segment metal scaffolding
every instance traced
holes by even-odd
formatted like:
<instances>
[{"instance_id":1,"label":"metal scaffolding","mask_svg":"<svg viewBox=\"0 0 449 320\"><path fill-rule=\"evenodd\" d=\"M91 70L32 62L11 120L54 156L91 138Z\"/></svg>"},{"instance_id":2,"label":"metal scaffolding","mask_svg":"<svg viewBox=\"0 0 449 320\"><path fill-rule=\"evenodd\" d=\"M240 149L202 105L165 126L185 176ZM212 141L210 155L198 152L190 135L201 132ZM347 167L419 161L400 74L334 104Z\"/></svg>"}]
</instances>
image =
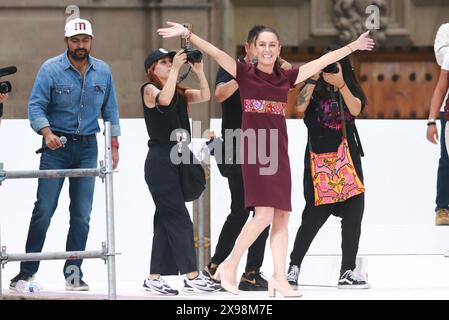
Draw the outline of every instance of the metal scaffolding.
<instances>
[{"instance_id":1,"label":"metal scaffolding","mask_svg":"<svg viewBox=\"0 0 449 320\"><path fill-rule=\"evenodd\" d=\"M0 271L0 299L2 299L2 270L6 263L14 261L29 261L52 260L70 260L100 258L104 260L107 265L108 277L108 299L115 300L116 296L115 236L114 227L113 179L111 140L111 126L110 122L105 122L105 156L104 161L100 161L100 168L84 169L52 170L18 171L7 171L3 170L3 164L0 162L0 184L7 179L42 178L54 179L54 178L77 177L96 176L102 179L105 184L106 210L106 227L107 241L102 243L102 249L94 251L72 251L64 252L28 253L12 254L6 252L6 246L2 246L0 233L0 262L1 266Z\"/></svg>"}]
</instances>

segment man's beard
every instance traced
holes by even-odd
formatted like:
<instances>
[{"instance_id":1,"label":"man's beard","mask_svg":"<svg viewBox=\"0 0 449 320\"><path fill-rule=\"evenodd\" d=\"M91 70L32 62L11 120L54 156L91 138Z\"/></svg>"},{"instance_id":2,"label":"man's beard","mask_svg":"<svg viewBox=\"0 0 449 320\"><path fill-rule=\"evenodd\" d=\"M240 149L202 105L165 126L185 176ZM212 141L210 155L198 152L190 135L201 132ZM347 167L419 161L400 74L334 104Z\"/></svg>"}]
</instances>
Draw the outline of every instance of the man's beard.
<instances>
[{"instance_id":1,"label":"man's beard","mask_svg":"<svg viewBox=\"0 0 449 320\"><path fill-rule=\"evenodd\" d=\"M72 58L73 59L77 61L83 61L88 58L89 54L89 52L85 49L75 49L75 51L69 51L69 53Z\"/></svg>"}]
</instances>

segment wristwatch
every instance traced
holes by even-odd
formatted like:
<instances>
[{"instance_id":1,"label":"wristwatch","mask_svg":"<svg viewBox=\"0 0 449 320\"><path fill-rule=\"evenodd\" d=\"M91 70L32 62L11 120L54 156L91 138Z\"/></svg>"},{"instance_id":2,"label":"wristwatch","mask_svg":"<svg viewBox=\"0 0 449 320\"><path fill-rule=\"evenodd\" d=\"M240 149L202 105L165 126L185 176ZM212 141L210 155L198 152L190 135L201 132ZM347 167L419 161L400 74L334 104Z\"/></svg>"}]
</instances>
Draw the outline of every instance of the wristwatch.
<instances>
[{"instance_id":1,"label":"wristwatch","mask_svg":"<svg viewBox=\"0 0 449 320\"><path fill-rule=\"evenodd\" d=\"M436 120L434 119L428 119L427 124L427 126L434 125L436 125Z\"/></svg>"},{"instance_id":2,"label":"wristwatch","mask_svg":"<svg viewBox=\"0 0 449 320\"><path fill-rule=\"evenodd\" d=\"M307 84L311 84L316 85L318 81L311 78L307 79L305 83Z\"/></svg>"}]
</instances>

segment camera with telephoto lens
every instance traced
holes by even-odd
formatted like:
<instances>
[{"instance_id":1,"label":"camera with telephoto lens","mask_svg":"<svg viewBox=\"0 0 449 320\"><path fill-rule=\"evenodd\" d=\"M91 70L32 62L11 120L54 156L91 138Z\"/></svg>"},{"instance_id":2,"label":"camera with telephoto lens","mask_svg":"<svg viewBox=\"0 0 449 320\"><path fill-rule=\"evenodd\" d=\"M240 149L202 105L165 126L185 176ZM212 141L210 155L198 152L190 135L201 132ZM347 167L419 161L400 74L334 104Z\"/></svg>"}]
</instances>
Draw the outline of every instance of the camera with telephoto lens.
<instances>
[{"instance_id":1,"label":"camera with telephoto lens","mask_svg":"<svg viewBox=\"0 0 449 320\"><path fill-rule=\"evenodd\" d=\"M0 93L6 93L11 92L12 87L10 82L8 81L3 81L5 82L0 82Z\"/></svg>"},{"instance_id":2,"label":"camera with telephoto lens","mask_svg":"<svg viewBox=\"0 0 449 320\"><path fill-rule=\"evenodd\" d=\"M184 45L182 45L182 47L184 51L187 55L187 61L193 63L197 63L202 61L202 59L203 55L201 51L197 50L193 50L190 41L187 39L183 39L183 38L180 40L185 40ZM191 30L191 25L187 24L182 25L190 30Z\"/></svg>"},{"instance_id":3,"label":"camera with telephoto lens","mask_svg":"<svg viewBox=\"0 0 449 320\"><path fill-rule=\"evenodd\" d=\"M337 63L333 63L325 67L322 71L325 73L331 73L335 74L339 72L339 69Z\"/></svg>"},{"instance_id":4,"label":"camera with telephoto lens","mask_svg":"<svg viewBox=\"0 0 449 320\"><path fill-rule=\"evenodd\" d=\"M15 73L17 72L17 68L14 66L8 66L10 67L0 68L0 78L4 76L10 75ZM10 82L8 81L0 81L0 93L6 93L11 92L12 87Z\"/></svg>"}]
</instances>

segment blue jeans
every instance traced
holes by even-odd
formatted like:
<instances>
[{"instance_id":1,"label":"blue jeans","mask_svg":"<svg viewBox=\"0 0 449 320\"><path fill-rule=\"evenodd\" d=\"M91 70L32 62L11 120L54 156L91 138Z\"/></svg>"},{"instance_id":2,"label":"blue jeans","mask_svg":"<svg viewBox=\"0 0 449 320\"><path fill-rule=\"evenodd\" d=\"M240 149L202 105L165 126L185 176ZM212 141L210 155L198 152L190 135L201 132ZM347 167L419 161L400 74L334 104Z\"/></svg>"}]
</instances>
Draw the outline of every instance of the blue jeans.
<instances>
[{"instance_id":1,"label":"blue jeans","mask_svg":"<svg viewBox=\"0 0 449 320\"><path fill-rule=\"evenodd\" d=\"M444 112L440 112L441 131L440 132L440 145L441 153L439 161L437 180L436 209L445 208L449 208L449 159L446 148L445 133L446 121L444 117Z\"/></svg>"},{"instance_id":2,"label":"blue jeans","mask_svg":"<svg viewBox=\"0 0 449 320\"><path fill-rule=\"evenodd\" d=\"M70 212L70 226L66 243L66 251L81 251L85 250L89 228L90 217L92 206L95 182L95 177L82 177L80 178L69 178ZM64 178L56 179L38 179L37 199L33 210L26 243L26 252L41 252L52 217L57 207L60 193L64 182ZM59 169L96 168L98 152L96 137L93 135L81 140L74 141L68 140L64 148L53 150L47 149L42 155L40 161L40 170ZM64 277L78 276L82 279L81 265L83 260L67 260L64 267ZM33 276L39 268L39 261L21 262L21 271Z\"/></svg>"}]
</instances>

